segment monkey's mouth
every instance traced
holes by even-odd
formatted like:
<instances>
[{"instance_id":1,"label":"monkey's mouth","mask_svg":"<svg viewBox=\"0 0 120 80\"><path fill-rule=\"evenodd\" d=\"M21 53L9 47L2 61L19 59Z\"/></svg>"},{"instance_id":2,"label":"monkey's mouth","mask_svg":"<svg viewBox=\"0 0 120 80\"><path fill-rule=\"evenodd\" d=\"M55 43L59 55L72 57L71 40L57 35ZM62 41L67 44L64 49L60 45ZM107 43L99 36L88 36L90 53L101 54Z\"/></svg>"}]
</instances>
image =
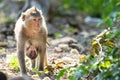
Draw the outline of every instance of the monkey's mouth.
<instances>
[{"instance_id":1,"label":"monkey's mouth","mask_svg":"<svg viewBox=\"0 0 120 80\"><path fill-rule=\"evenodd\" d=\"M41 29L37 26L38 27L34 27L34 32L39 32L40 30Z\"/></svg>"}]
</instances>

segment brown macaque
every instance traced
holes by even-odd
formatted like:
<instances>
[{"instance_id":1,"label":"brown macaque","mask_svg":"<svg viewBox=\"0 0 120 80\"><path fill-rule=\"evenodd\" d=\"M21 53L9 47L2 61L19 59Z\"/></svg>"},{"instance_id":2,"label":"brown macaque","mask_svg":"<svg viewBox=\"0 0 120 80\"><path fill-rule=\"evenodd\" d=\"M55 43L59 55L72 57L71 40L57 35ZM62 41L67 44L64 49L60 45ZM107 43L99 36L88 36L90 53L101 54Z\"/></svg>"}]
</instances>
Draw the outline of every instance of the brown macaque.
<instances>
[{"instance_id":1,"label":"brown macaque","mask_svg":"<svg viewBox=\"0 0 120 80\"><path fill-rule=\"evenodd\" d=\"M27 10L23 13L21 15L19 19L17 20L14 31L15 32L15 36L17 43L17 50L18 58L20 66L20 69L22 74L26 74L25 57L25 51L28 51L28 54L30 50L30 56L31 58L31 54L32 52L33 54L32 58L33 57L35 58L31 59L32 67L33 68L37 68L39 70L43 70L45 65L47 65L47 57L46 52L47 36L47 32L48 32L47 30L45 21L43 16L41 10L37 9L39 8L33 7ZM28 50L26 50L27 46L28 44ZM30 46L33 45L33 47Z\"/></svg>"},{"instance_id":2,"label":"brown macaque","mask_svg":"<svg viewBox=\"0 0 120 80\"><path fill-rule=\"evenodd\" d=\"M38 52L37 48L36 48L32 45L30 46L26 49L26 55L31 59L35 59L37 56L37 50Z\"/></svg>"}]
</instances>

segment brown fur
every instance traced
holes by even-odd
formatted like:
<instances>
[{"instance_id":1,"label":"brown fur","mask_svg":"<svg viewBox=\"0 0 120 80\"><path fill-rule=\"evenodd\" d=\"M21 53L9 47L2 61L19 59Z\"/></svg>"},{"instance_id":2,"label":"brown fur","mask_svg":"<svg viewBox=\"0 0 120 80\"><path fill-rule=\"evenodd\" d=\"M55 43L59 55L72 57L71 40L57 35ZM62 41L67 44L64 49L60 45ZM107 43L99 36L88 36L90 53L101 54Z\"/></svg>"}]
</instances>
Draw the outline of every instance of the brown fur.
<instances>
[{"instance_id":1,"label":"brown fur","mask_svg":"<svg viewBox=\"0 0 120 80\"><path fill-rule=\"evenodd\" d=\"M30 46L26 49L26 55L31 59L35 59L37 56L37 48L36 48L32 45Z\"/></svg>"},{"instance_id":2,"label":"brown fur","mask_svg":"<svg viewBox=\"0 0 120 80\"><path fill-rule=\"evenodd\" d=\"M42 12L35 7L31 7L33 8L28 9L26 12L22 13L20 18L17 20L14 31L15 32L15 36L17 43L17 48L18 58L20 66L21 72L24 74L26 74L26 70L24 56L25 51L24 53L24 51L27 45L29 47L32 45L36 48L38 49L37 52L38 55L37 55L36 59L32 59L32 68L38 68L39 70L43 70L44 66L44 64L47 65L47 58L46 51L47 35L47 30L45 21L43 15L42 17ZM31 48L30 49L31 51Z\"/></svg>"}]
</instances>

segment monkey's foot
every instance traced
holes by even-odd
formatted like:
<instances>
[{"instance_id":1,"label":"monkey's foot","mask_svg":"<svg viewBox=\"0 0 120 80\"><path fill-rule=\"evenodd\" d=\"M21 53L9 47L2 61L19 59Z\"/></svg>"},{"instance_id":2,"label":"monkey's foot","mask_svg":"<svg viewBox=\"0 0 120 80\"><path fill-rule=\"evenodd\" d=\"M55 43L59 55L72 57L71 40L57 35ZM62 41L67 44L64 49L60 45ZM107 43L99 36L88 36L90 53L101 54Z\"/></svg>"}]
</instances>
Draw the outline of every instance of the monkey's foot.
<instances>
[{"instance_id":1,"label":"monkey's foot","mask_svg":"<svg viewBox=\"0 0 120 80\"><path fill-rule=\"evenodd\" d=\"M32 69L28 71L30 75L34 75L35 73Z\"/></svg>"}]
</instances>

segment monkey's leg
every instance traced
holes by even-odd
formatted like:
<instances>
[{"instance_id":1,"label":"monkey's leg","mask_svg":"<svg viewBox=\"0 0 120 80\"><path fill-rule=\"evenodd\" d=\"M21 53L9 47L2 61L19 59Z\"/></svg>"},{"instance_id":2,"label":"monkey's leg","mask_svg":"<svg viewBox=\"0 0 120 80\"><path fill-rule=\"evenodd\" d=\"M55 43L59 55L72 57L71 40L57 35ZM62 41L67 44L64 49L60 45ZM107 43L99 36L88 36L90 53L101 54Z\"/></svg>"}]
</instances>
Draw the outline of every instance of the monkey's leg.
<instances>
[{"instance_id":1,"label":"monkey's leg","mask_svg":"<svg viewBox=\"0 0 120 80\"><path fill-rule=\"evenodd\" d=\"M46 56L46 45L44 45L43 47L42 45L40 56L40 61L39 70L43 70L44 68L44 64L46 63L47 65L47 62L45 62L46 60L44 59L48 58Z\"/></svg>"},{"instance_id":2,"label":"monkey's leg","mask_svg":"<svg viewBox=\"0 0 120 80\"><path fill-rule=\"evenodd\" d=\"M40 64L40 54L38 50L38 55L36 59L35 60L35 68L38 69L39 69L39 64L40 66L39 62Z\"/></svg>"},{"instance_id":3,"label":"monkey's leg","mask_svg":"<svg viewBox=\"0 0 120 80\"><path fill-rule=\"evenodd\" d=\"M43 70L44 68L44 56L45 58L44 54L41 54L40 59L39 70Z\"/></svg>"},{"instance_id":4,"label":"monkey's leg","mask_svg":"<svg viewBox=\"0 0 120 80\"><path fill-rule=\"evenodd\" d=\"M43 70L44 68L44 57L45 55L42 50L38 50L38 55L36 59L36 62L35 67L39 70Z\"/></svg>"},{"instance_id":5,"label":"monkey's leg","mask_svg":"<svg viewBox=\"0 0 120 80\"><path fill-rule=\"evenodd\" d=\"M32 65L30 66L33 68L35 68L35 59L32 59L31 62Z\"/></svg>"},{"instance_id":6,"label":"monkey's leg","mask_svg":"<svg viewBox=\"0 0 120 80\"><path fill-rule=\"evenodd\" d=\"M20 68L20 70L22 74L26 74L25 59L24 56L25 58L24 53L24 48L25 44L24 46L25 42L24 44L25 41L19 40L19 42L17 42L17 51L18 57Z\"/></svg>"},{"instance_id":7,"label":"monkey's leg","mask_svg":"<svg viewBox=\"0 0 120 80\"><path fill-rule=\"evenodd\" d=\"M45 53L44 64L46 67L48 64L47 53Z\"/></svg>"}]
</instances>

